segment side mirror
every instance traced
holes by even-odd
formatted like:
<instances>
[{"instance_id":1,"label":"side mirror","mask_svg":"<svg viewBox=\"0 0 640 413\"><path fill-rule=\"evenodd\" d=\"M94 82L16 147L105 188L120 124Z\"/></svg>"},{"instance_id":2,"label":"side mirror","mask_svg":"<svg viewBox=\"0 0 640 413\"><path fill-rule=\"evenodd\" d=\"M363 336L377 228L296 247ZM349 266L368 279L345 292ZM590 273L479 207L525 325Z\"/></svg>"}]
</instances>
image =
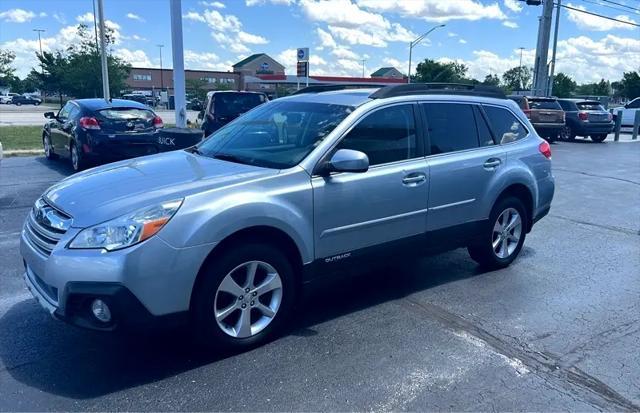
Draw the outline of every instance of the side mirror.
<instances>
[{"instance_id":1,"label":"side mirror","mask_svg":"<svg viewBox=\"0 0 640 413\"><path fill-rule=\"evenodd\" d=\"M629 108L629 104L626 104L625 106L624 104L624 108L628 109Z\"/></svg>"},{"instance_id":2,"label":"side mirror","mask_svg":"<svg viewBox=\"0 0 640 413\"><path fill-rule=\"evenodd\" d=\"M50 119L55 119L55 117L56 117L54 112L45 112L44 115L45 118Z\"/></svg>"},{"instance_id":3,"label":"side mirror","mask_svg":"<svg viewBox=\"0 0 640 413\"><path fill-rule=\"evenodd\" d=\"M327 165L329 172L352 172L359 173L366 172L369 167L369 161L368 156L364 153L359 151L347 149L340 149L333 155Z\"/></svg>"}]
</instances>

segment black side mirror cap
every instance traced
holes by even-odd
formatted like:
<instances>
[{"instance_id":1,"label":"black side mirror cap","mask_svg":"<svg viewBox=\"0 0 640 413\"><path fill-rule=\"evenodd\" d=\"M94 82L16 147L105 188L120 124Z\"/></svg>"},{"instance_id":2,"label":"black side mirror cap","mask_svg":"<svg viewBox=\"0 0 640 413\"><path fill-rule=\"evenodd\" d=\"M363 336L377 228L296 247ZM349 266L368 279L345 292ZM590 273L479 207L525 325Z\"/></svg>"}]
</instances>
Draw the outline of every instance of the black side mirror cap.
<instances>
[{"instance_id":1,"label":"black side mirror cap","mask_svg":"<svg viewBox=\"0 0 640 413\"><path fill-rule=\"evenodd\" d=\"M44 115L45 118L50 119L55 119L56 117L55 113L53 112L45 112Z\"/></svg>"}]
</instances>

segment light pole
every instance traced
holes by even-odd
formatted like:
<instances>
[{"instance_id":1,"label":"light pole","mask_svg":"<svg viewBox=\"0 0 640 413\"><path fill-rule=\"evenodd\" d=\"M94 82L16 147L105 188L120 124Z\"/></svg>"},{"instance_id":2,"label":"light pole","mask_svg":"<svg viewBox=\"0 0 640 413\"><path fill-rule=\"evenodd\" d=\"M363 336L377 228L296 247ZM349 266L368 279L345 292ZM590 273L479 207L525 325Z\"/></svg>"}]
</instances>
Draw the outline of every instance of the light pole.
<instances>
[{"instance_id":1,"label":"light pole","mask_svg":"<svg viewBox=\"0 0 640 413\"><path fill-rule=\"evenodd\" d=\"M38 37L40 54L41 58L43 55L41 39L41 33L46 31L43 29L34 29L32 30L38 33ZM44 68L41 62L41 70L44 75Z\"/></svg>"},{"instance_id":2,"label":"light pole","mask_svg":"<svg viewBox=\"0 0 640 413\"><path fill-rule=\"evenodd\" d=\"M420 43L425 37L433 31L439 28L445 27L446 25L447 24L442 24L433 27L425 33L414 40L414 41L410 42L409 53L409 62L408 79L408 83L411 83L411 79L410 75L411 73L411 69L412 51L413 47Z\"/></svg>"},{"instance_id":3,"label":"light pole","mask_svg":"<svg viewBox=\"0 0 640 413\"><path fill-rule=\"evenodd\" d=\"M163 73L162 54L162 48L165 46L162 44L158 44L157 47L159 48L160 62L160 69L161 87L161 92L164 91Z\"/></svg>"},{"instance_id":4,"label":"light pole","mask_svg":"<svg viewBox=\"0 0 640 413\"><path fill-rule=\"evenodd\" d=\"M519 47L520 53L519 73L520 82L520 86L523 91L524 89L523 79L522 66L523 50L526 48L522 47Z\"/></svg>"},{"instance_id":5,"label":"light pole","mask_svg":"<svg viewBox=\"0 0 640 413\"><path fill-rule=\"evenodd\" d=\"M362 78L366 77L365 76L365 65L366 59L363 59L361 60L362 64Z\"/></svg>"},{"instance_id":6,"label":"light pole","mask_svg":"<svg viewBox=\"0 0 640 413\"><path fill-rule=\"evenodd\" d=\"M100 33L100 41L101 63L102 72L103 92L103 97L106 101L110 101L109 77L108 76L108 64L106 47L106 43L105 20L104 15L103 0L98 0L98 21Z\"/></svg>"}]
</instances>

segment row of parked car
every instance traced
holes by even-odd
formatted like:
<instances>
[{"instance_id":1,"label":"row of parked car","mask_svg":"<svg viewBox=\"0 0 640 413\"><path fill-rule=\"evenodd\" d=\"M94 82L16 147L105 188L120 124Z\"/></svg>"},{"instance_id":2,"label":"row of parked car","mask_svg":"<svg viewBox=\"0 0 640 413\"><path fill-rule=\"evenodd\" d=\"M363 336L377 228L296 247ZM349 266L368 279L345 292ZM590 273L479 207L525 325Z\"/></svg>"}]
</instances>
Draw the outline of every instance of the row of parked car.
<instances>
[{"instance_id":1,"label":"row of parked car","mask_svg":"<svg viewBox=\"0 0 640 413\"><path fill-rule=\"evenodd\" d=\"M42 99L38 97L31 95L26 94L22 95L15 93L9 93L5 95L0 95L0 104L13 104L18 106L25 105L33 105L37 106L42 103Z\"/></svg>"},{"instance_id":2,"label":"row of parked car","mask_svg":"<svg viewBox=\"0 0 640 413\"><path fill-rule=\"evenodd\" d=\"M540 136L550 141L558 139L573 140L578 136L589 137L596 142L603 142L609 133L613 131L615 125L613 115L606 110L599 101L579 99L558 99L550 97L541 97L519 96L512 95L508 97L517 103L528 118Z\"/></svg>"}]
</instances>

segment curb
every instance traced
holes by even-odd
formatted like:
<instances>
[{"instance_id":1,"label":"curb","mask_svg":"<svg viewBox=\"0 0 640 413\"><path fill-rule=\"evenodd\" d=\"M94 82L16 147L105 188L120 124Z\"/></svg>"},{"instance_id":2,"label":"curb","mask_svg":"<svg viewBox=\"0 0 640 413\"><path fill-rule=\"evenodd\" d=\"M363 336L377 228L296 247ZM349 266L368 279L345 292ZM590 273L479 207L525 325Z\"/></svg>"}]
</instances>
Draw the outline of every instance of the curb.
<instances>
[{"instance_id":1,"label":"curb","mask_svg":"<svg viewBox=\"0 0 640 413\"><path fill-rule=\"evenodd\" d=\"M6 150L3 152L3 156L6 157L32 156L35 155L43 155L44 153L45 152L41 149L26 149L22 150L18 149L19 150Z\"/></svg>"}]
</instances>

